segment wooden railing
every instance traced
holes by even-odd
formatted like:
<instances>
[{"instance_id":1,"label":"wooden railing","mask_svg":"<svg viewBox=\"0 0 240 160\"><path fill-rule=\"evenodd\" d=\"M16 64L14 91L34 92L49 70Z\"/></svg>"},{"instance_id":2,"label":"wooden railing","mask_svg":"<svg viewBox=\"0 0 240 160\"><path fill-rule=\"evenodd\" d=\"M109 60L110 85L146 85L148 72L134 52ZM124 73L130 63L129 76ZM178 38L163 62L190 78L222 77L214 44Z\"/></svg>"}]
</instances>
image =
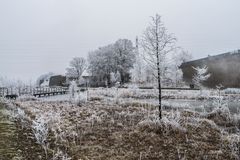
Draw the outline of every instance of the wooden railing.
<instances>
[{"instance_id":1,"label":"wooden railing","mask_svg":"<svg viewBox=\"0 0 240 160\"><path fill-rule=\"evenodd\" d=\"M47 96L62 94L66 94L68 92L68 88L66 87L39 87L33 88L29 87L19 88L12 88L0 87L0 97L17 97L23 95L31 95L36 97Z\"/></svg>"},{"instance_id":2,"label":"wooden railing","mask_svg":"<svg viewBox=\"0 0 240 160\"><path fill-rule=\"evenodd\" d=\"M68 92L68 88L64 87L52 87L54 88L48 87L47 88L45 87L43 88L34 88L32 91L32 95L36 97L38 96L39 97L44 96L48 96L60 94L66 94Z\"/></svg>"}]
</instances>

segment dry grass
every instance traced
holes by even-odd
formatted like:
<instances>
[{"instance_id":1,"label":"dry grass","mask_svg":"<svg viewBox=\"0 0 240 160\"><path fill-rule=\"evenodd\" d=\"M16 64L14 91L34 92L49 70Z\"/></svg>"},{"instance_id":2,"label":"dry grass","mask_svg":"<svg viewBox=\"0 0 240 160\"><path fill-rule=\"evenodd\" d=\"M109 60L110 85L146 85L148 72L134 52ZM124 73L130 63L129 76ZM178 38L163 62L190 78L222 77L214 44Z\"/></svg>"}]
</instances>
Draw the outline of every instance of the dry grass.
<instances>
[{"instance_id":1,"label":"dry grass","mask_svg":"<svg viewBox=\"0 0 240 160\"><path fill-rule=\"evenodd\" d=\"M75 104L66 102L18 101L14 103L21 109L24 110L27 117L33 121L39 115L46 115L48 125L51 132L48 137L49 147L48 151L50 156L60 157L60 153L66 154L74 160L83 159L110 159L120 159L124 160L129 159L140 159L142 160L155 159L239 159L239 134L236 133L232 134L227 131L227 127L220 123L226 120L226 115L221 114L221 119L214 113L206 115L187 110L185 111L177 111L163 112L164 119L158 120L158 112L154 106L141 105L137 104L107 104L97 99L84 104L80 107Z\"/></svg>"}]
</instances>

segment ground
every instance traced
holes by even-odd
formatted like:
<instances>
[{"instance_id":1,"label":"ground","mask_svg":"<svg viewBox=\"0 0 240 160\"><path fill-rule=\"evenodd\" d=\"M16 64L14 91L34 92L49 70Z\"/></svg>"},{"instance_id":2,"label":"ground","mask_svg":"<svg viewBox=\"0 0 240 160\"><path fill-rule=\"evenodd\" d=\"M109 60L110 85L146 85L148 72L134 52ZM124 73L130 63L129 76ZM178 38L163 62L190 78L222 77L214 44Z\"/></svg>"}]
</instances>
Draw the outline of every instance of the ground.
<instances>
[{"instance_id":1,"label":"ground","mask_svg":"<svg viewBox=\"0 0 240 160\"><path fill-rule=\"evenodd\" d=\"M21 121L26 127L31 128L38 144L41 145L47 156L53 159L100 159L210 159L239 159L240 151L239 153L240 136L238 131L239 127L239 118L238 113L232 113L224 104L222 100L227 98L222 96L221 101L216 101L222 107L214 107L206 108L204 104L196 106L191 106L197 99L199 103L204 103L210 99L217 98L216 91L163 91L164 104L163 119L159 121L156 90L122 89L111 88L113 89L93 89L88 92L77 94L74 98L67 95L63 96L39 99L22 97L18 100L11 103L12 108L15 112L15 117Z\"/></svg>"}]
</instances>

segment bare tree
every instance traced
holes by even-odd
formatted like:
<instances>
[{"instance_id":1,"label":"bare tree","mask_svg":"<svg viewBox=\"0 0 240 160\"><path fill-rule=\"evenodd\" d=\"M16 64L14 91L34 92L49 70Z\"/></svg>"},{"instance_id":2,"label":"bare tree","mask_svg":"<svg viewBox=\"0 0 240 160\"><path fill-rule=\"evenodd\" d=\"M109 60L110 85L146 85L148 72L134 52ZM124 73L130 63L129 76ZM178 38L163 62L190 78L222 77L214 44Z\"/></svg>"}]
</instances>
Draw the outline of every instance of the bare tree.
<instances>
[{"instance_id":1,"label":"bare tree","mask_svg":"<svg viewBox=\"0 0 240 160\"><path fill-rule=\"evenodd\" d=\"M167 54L174 50L176 48L175 45L176 39L172 34L168 34L166 29L162 21L161 20L161 16L157 14L156 15L155 17L151 17L152 19L149 25L146 29L143 35L141 43L145 53L145 59L152 68L157 71L157 75L159 92L159 117L161 120L162 116L161 95L161 76L165 69L164 65L165 59Z\"/></svg>"},{"instance_id":2,"label":"bare tree","mask_svg":"<svg viewBox=\"0 0 240 160\"><path fill-rule=\"evenodd\" d=\"M66 72L67 77L77 79L77 80L79 84L79 80L82 74L87 67L86 62L86 60L84 58L80 57L76 57L71 60L69 66L70 64L70 68L68 68L66 69L67 73Z\"/></svg>"}]
</instances>

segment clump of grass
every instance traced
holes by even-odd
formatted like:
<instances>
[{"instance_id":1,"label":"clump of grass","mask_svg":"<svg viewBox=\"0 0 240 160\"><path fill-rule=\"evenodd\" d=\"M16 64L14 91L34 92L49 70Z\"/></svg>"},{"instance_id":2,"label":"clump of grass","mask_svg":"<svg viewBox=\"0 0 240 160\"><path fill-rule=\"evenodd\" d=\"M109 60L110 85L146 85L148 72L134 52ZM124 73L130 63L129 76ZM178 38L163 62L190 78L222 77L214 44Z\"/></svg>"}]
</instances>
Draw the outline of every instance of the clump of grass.
<instances>
[{"instance_id":1,"label":"clump of grass","mask_svg":"<svg viewBox=\"0 0 240 160\"><path fill-rule=\"evenodd\" d=\"M33 132L37 141L37 143L41 145L43 148L45 152L46 157L48 157L48 151L47 153L49 143L47 141L48 136L49 132L48 123L49 121L47 117L45 117L47 116L43 114L41 115L40 116L35 119L37 120L33 120L32 129L33 127Z\"/></svg>"},{"instance_id":2,"label":"clump of grass","mask_svg":"<svg viewBox=\"0 0 240 160\"><path fill-rule=\"evenodd\" d=\"M132 107L137 107L141 108L141 107L150 109L154 109L157 108L157 105L155 105L143 102L136 101L132 100L134 101L124 102L122 102L119 104L120 106L125 108Z\"/></svg>"},{"instance_id":3,"label":"clump of grass","mask_svg":"<svg viewBox=\"0 0 240 160\"><path fill-rule=\"evenodd\" d=\"M95 96L97 97L90 97L89 101L100 101L104 98L99 97Z\"/></svg>"},{"instance_id":4,"label":"clump of grass","mask_svg":"<svg viewBox=\"0 0 240 160\"><path fill-rule=\"evenodd\" d=\"M145 131L159 133L180 132L186 132L186 130L180 123L180 113L178 112L173 113L173 112L170 114L165 116L161 119L160 120L158 114L154 114L146 117L143 121L141 121L138 125L140 129L140 130Z\"/></svg>"},{"instance_id":5,"label":"clump of grass","mask_svg":"<svg viewBox=\"0 0 240 160\"><path fill-rule=\"evenodd\" d=\"M226 106L220 108L218 107L214 108L212 112L206 114L206 118L211 120L215 122L217 125L224 126L232 126L233 124L233 119L228 107L224 107Z\"/></svg>"},{"instance_id":6,"label":"clump of grass","mask_svg":"<svg viewBox=\"0 0 240 160\"><path fill-rule=\"evenodd\" d=\"M73 158L67 157L69 156L65 153L63 153L59 148L56 153L54 153L52 160L61 160L59 159L64 160L70 160Z\"/></svg>"},{"instance_id":7,"label":"clump of grass","mask_svg":"<svg viewBox=\"0 0 240 160\"><path fill-rule=\"evenodd\" d=\"M200 113L192 110L176 109L170 109L163 112L163 119L159 121L157 107L145 105L144 103L135 103L135 101L124 102L120 99L120 104L112 103L106 103L106 101L93 101L84 103L80 108L76 103L66 102L42 102L36 101L30 102L23 102L19 103L19 107L25 111L25 114L33 114L37 118L32 120L37 121L39 115L47 113L48 119L47 125L49 129L48 135L53 134L55 141L47 141L50 143L49 147L55 151L53 155L54 159L61 159L67 154L66 158L91 159L126 159L154 159L175 159L177 158L196 159L206 154L205 159L237 159L237 148L239 147L238 139L228 138L231 134L221 129L228 127L218 122L229 120L237 123L239 118L236 115L235 118L228 119L228 110L220 111L215 110L210 113ZM235 138L239 136L237 133Z\"/></svg>"}]
</instances>

